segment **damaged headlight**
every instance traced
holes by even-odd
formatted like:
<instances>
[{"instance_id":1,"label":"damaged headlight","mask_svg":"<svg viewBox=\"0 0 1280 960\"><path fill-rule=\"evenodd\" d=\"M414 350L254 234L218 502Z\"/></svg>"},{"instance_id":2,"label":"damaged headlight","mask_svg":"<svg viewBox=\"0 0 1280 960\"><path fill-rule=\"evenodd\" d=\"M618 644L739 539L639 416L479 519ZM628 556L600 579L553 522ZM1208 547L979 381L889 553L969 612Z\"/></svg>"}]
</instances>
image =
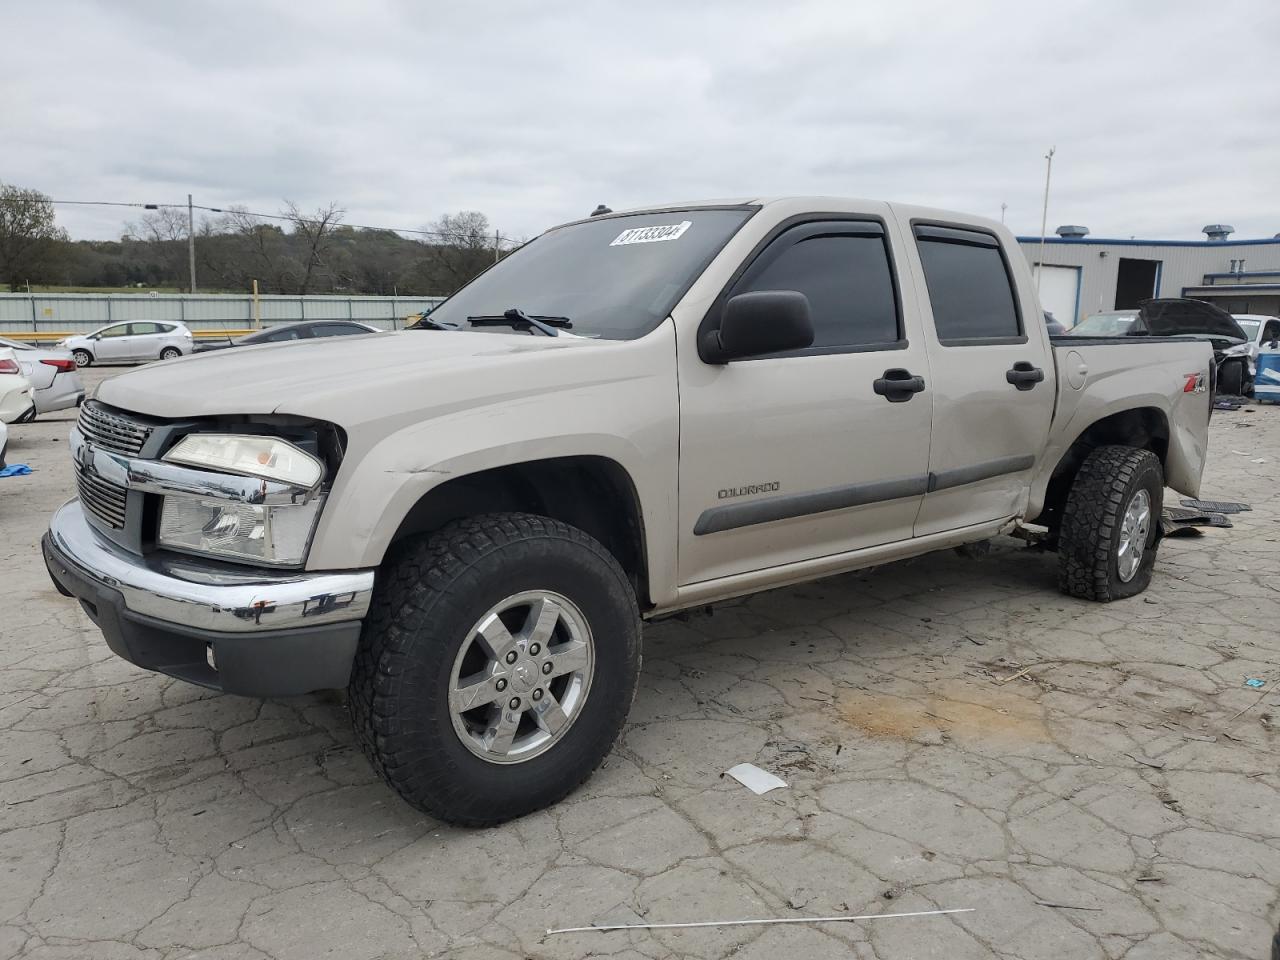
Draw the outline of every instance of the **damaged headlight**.
<instances>
[{"instance_id":1,"label":"damaged headlight","mask_svg":"<svg viewBox=\"0 0 1280 960\"><path fill-rule=\"evenodd\" d=\"M170 496L163 499L158 539L161 546L186 552L271 565L297 565L303 562L324 498L317 495L305 503L278 505L255 505L219 500Z\"/></svg>"},{"instance_id":2,"label":"damaged headlight","mask_svg":"<svg viewBox=\"0 0 1280 960\"><path fill-rule=\"evenodd\" d=\"M167 462L281 483L297 491L291 502L250 503L211 496L165 495L161 503L158 545L179 551L265 565L299 565L303 562L324 501L318 490L326 468L318 458L286 440L268 435L207 433L187 435L162 457Z\"/></svg>"}]
</instances>

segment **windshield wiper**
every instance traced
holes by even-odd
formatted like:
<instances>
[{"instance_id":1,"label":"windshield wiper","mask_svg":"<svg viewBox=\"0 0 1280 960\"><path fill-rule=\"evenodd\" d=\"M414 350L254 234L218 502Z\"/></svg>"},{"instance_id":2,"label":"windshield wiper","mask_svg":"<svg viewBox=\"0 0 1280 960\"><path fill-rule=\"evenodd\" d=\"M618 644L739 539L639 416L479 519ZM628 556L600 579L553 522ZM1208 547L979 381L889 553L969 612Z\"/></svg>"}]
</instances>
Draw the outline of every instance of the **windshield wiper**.
<instances>
[{"instance_id":1,"label":"windshield wiper","mask_svg":"<svg viewBox=\"0 0 1280 960\"><path fill-rule=\"evenodd\" d=\"M425 329L451 331L455 331L461 329L456 325L443 322L432 319L429 315L422 315L420 319L405 329Z\"/></svg>"},{"instance_id":2,"label":"windshield wiper","mask_svg":"<svg viewBox=\"0 0 1280 960\"><path fill-rule=\"evenodd\" d=\"M545 335L554 337L559 335L559 329L572 328L572 322L569 317L549 315L530 315L518 308L510 308L500 315L475 315L466 317L474 326L495 325L509 325L517 329L523 326L538 330Z\"/></svg>"}]
</instances>

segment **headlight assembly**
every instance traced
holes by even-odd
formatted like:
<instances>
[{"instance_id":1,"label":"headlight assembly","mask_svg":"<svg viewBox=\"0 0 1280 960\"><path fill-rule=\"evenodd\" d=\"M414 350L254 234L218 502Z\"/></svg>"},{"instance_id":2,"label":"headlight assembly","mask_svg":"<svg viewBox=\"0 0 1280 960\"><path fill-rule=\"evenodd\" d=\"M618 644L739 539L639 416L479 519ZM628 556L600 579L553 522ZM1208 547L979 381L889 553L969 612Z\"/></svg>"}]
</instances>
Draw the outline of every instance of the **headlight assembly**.
<instances>
[{"instance_id":1,"label":"headlight assembly","mask_svg":"<svg viewBox=\"0 0 1280 960\"><path fill-rule=\"evenodd\" d=\"M199 433L186 436L162 457L165 462L285 484L286 494L276 493L264 503L222 497L216 483L190 485L183 491L165 490L161 505L157 545L183 552L267 565L302 565L325 498L319 491L326 467L318 458L286 440L268 435Z\"/></svg>"},{"instance_id":2,"label":"headlight assembly","mask_svg":"<svg viewBox=\"0 0 1280 960\"><path fill-rule=\"evenodd\" d=\"M311 536L320 513L324 497L316 496L304 503L281 505L254 505L221 500L170 496L163 499L158 539L159 545L184 552L271 565L299 565L304 561Z\"/></svg>"},{"instance_id":3,"label":"headlight assembly","mask_svg":"<svg viewBox=\"0 0 1280 960\"><path fill-rule=\"evenodd\" d=\"M285 440L268 436L213 434L190 434L164 455L164 460L185 465L257 477L292 484L304 490L310 490L318 484L323 474L323 464L313 456Z\"/></svg>"}]
</instances>

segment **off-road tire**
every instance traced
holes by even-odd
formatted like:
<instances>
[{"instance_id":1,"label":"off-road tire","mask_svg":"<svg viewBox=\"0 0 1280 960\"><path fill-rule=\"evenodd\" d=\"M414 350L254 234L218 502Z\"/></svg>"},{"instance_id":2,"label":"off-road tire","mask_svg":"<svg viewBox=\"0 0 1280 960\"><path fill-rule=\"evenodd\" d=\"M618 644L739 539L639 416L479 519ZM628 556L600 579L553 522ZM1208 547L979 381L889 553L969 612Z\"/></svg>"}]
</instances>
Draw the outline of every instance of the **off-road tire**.
<instances>
[{"instance_id":1,"label":"off-road tire","mask_svg":"<svg viewBox=\"0 0 1280 960\"><path fill-rule=\"evenodd\" d=\"M94 359L92 355L89 351L81 349L77 349L73 351L73 356L78 368L86 368L92 365Z\"/></svg>"},{"instance_id":2,"label":"off-road tire","mask_svg":"<svg viewBox=\"0 0 1280 960\"><path fill-rule=\"evenodd\" d=\"M394 545L380 571L349 684L349 705L356 737L377 773L410 805L444 821L467 826L490 826L556 803L587 779L605 758L621 731L633 699L639 675L641 630L634 590L626 574L605 547L579 529L543 516L504 512L452 522L431 535L411 538ZM516 764L493 764L471 753L454 730L448 701L451 667L471 628L488 608L517 592L536 589L556 591L576 603L588 622L595 647L594 675L582 710L566 733L544 753Z\"/></svg>"},{"instance_id":3,"label":"off-road tire","mask_svg":"<svg viewBox=\"0 0 1280 960\"><path fill-rule=\"evenodd\" d=\"M1106 602L1138 595L1149 585L1159 546L1164 478L1160 461L1152 451L1126 446L1113 445L1096 448L1084 461L1075 477L1064 508L1058 533L1059 587L1066 594L1084 599ZM1130 501L1141 488L1149 494L1151 516L1144 554L1135 575L1127 583L1119 577L1117 562L1121 524Z\"/></svg>"}]
</instances>

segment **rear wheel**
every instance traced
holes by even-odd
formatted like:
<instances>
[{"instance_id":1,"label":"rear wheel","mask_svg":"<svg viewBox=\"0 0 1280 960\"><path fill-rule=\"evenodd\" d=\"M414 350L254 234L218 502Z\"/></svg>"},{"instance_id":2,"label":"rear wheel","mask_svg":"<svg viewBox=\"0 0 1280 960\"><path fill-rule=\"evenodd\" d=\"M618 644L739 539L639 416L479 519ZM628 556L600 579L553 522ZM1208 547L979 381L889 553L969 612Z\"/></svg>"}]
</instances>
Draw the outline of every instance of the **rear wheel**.
<instances>
[{"instance_id":1,"label":"rear wheel","mask_svg":"<svg viewBox=\"0 0 1280 960\"><path fill-rule=\"evenodd\" d=\"M456 522L431 535L398 544L384 565L349 684L350 705L356 735L375 769L409 804L450 822L476 826L496 824L555 803L585 780L604 759L621 730L635 693L640 663L640 628L634 592L625 574L608 550L580 530L547 518L524 514L493 514Z\"/></svg>"},{"instance_id":2,"label":"rear wheel","mask_svg":"<svg viewBox=\"0 0 1280 960\"><path fill-rule=\"evenodd\" d=\"M91 366L94 358L89 351L82 349L77 349L73 351L72 356L78 367L85 368Z\"/></svg>"},{"instance_id":3,"label":"rear wheel","mask_svg":"<svg viewBox=\"0 0 1280 960\"><path fill-rule=\"evenodd\" d=\"M159 359L164 360L170 360L178 358L184 354L176 347L166 347L160 352Z\"/></svg>"},{"instance_id":4,"label":"rear wheel","mask_svg":"<svg viewBox=\"0 0 1280 960\"><path fill-rule=\"evenodd\" d=\"M1103 602L1134 596L1148 587L1158 549L1164 479L1160 461L1152 451L1124 446L1104 446L1093 451L1085 460L1073 482L1058 530L1059 584L1062 591L1073 596Z\"/></svg>"}]
</instances>

